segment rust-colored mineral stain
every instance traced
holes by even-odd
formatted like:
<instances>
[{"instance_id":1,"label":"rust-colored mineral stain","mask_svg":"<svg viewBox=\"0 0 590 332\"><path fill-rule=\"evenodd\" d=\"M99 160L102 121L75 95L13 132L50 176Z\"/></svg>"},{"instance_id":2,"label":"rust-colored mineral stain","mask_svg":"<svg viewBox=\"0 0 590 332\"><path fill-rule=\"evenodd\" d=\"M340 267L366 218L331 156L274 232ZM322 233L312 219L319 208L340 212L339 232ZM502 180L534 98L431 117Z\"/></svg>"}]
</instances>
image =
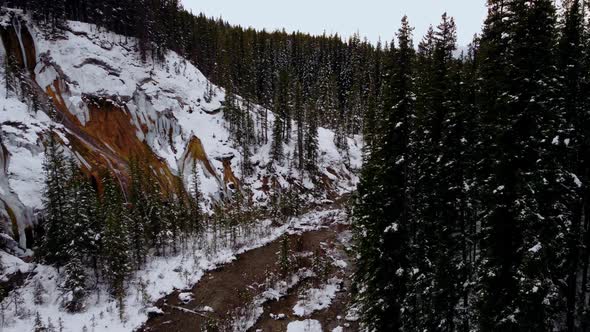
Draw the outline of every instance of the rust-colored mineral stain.
<instances>
[{"instance_id":1,"label":"rust-colored mineral stain","mask_svg":"<svg viewBox=\"0 0 590 332\"><path fill-rule=\"evenodd\" d=\"M51 97L54 105L60 113L63 116L67 117L70 122L79 127L81 124L77 117L70 113L64 100L62 96L63 95L62 86L59 79L55 79L52 85L46 87L46 94Z\"/></svg>"},{"instance_id":2,"label":"rust-colored mineral stain","mask_svg":"<svg viewBox=\"0 0 590 332\"><path fill-rule=\"evenodd\" d=\"M138 157L145 161L154 171L156 177L164 194L172 193L174 189L175 176L170 170L167 164L155 155L148 145L137 137L136 133L138 129L133 125L130 115L123 107L103 98L91 98L86 101L90 118L85 125L81 124L77 117L70 113L62 96L64 92L59 80L55 80L52 85L46 88L47 94L52 97L53 102L59 113L65 118L64 125L69 129L68 138L72 147L85 161L89 165L83 165L83 170L87 176L98 179L101 170L109 169L117 175L122 186L126 187L129 182L128 162L134 157ZM101 186L99 180L97 184L99 191Z\"/></svg>"},{"instance_id":3,"label":"rust-colored mineral stain","mask_svg":"<svg viewBox=\"0 0 590 332\"><path fill-rule=\"evenodd\" d=\"M24 47L24 51L27 59L27 69L33 76L36 64L36 51L33 37L32 36L27 27L23 24L21 27L21 39Z\"/></svg>"},{"instance_id":4,"label":"rust-colored mineral stain","mask_svg":"<svg viewBox=\"0 0 590 332\"><path fill-rule=\"evenodd\" d=\"M185 160L190 157L193 160L200 160L203 164L209 173L210 174L215 176L216 174L214 169L210 163L201 141L198 137L193 136L188 144L187 149Z\"/></svg>"},{"instance_id":5,"label":"rust-colored mineral stain","mask_svg":"<svg viewBox=\"0 0 590 332\"><path fill-rule=\"evenodd\" d=\"M238 179L233 172L231 165L231 161L227 159L223 160L224 174L224 182L225 184L230 183L230 182L234 184L236 188L239 188L240 184L240 183Z\"/></svg>"},{"instance_id":6,"label":"rust-colored mineral stain","mask_svg":"<svg viewBox=\"0 0 590 332\"><path fill-rule=\"evenodd\" d=\"M128 177L128 173L126 169L123 165L119 165L116 160L93 149L79 138L69 133L67 136L73 150L77 152L84 161L81 168L82 172L90 179L94 179L94 183L98 192L103 193L103 187L101 179L101 172L104 170L108 170L112 168L117 168L117 174L124 175L124 179Z\"/></svg>"},{"instance_id":7,"label":"rust-colored mineral stain","mask_svg":"<svg viewBox=\"0 0 590 332\"><path fill-rule=\"evenodd\" d=\"M6 51L9 56L13 56L20 68L26 68L33 76L36 63L36 51L33 38L25 24L21 22L21 36L19 38L13 25L10 25L0 28L0 33L3 44ZM23 56L23 50L27 60L25 64ZM22 49L20 42L22 41Z\"/></svg>"},{"instance_id":8,"label":"rust-colored mineral stain","mask_svg":"<svg viewBox=\"0 0 590 332\"><path fill-rule=\"evenodd\" d=\"M24 62L20 44L18 37L14 28L12 25L10 25L0 28L0 33L4 47L8 56L13 56L17 63L22 69L24 66Z\"/></svg>"},{"instance_id":9,"label":"rust-colored mineral stain","mask_svg":"<svg viewBox=\"0 0 590 332\"><path fill-rule=\"evenodd\" d=\"M122 107L103 99L88 103L90 119L81 129L88 135L104 145L104 155L109 155L113 154L123 161L127 164L133 157L139 157L147 162L148 166L152 168L157 179L164 193L169 193L174 190L175 176L171 171L166 163L155 155L146 142L139 139L136 134L137 129L132 123L129 113L124 111ZM126 169L123 176L128 177ZM92 162L96 162L95 158Z\"/></svg>"}]
</instances>

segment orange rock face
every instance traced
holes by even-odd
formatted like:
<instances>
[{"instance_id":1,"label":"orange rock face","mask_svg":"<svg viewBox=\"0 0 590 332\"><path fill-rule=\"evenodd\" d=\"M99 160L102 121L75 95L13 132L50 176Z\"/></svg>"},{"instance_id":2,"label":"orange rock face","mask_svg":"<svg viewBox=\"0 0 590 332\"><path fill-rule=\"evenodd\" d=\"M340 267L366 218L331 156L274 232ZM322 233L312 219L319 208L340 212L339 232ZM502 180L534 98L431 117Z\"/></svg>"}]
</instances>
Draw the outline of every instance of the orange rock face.
<instances>
[{"instance_id":1,"label":"orange rock face","mask_svg":"<svg viewBox=\"0 0 590 332\"><path fill-rule=\"evenodd\" d=\"M169 193L174 190L175 176L165 162L155 155L148 145L137 137L136 131L146 129L135 127L128 112L124 105L119 105L106 98L88 96L85 101L89 114L89 121L83 124L70 112L63 97L69 93L66 84L60 79L56 79L51 86L45 87L45 92L51 99L57 112L57 117L67 130L66 135L69 141L71 150L75 152L81 161L83 170L97 182L100 188L100 179L99 175L102 170L110 170L118 179L124 189L129 181L128 163L133 158L145 161L152 171L159 183L163 193ZM213 171L207 160L200 142L194 150L209 167ZM29 33L32 49L27 52L32 55L36 53ZM13 43L9 45L19 46Z\"/></svg>"},{"instance_id":2,"label":"orange rock face","mask_svg":"<svg viewBox=\"0 0 590 332\"><path fill-rule=\"evenodd\" d=\"M214 169L209 160L201 141L198 137L193 136L189 142L188 146L187 146L183 162L185 162L188 160L192 160L196 161L197 160L201 161L207 171L211 175L216 176L216 173Z\"/></svg>"}]
</instances>

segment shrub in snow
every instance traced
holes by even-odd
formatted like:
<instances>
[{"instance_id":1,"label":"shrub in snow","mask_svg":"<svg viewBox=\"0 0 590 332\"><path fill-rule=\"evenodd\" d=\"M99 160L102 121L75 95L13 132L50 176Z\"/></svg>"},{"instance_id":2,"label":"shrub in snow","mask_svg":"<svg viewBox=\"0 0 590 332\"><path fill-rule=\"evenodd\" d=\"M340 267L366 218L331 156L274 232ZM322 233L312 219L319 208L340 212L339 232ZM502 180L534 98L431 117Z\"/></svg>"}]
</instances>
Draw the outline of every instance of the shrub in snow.
<instances>
[{"instance_id":1,"label":"shrub in snow","mask_svg":"<svg viewBox=\"0 0 590 332\"><path fill-rule=\"evenodd\" d=\"M43 285L40 280L36 280L34 284L33 296L33 300L34 304L39 305L41 305L45 303L45 299L46 291Z\"/></svg>"},{"instance_id":2,"label":"shrub in snow","mask_svg":"<svg viewBox=\"0 0 590 332\"><path fill-rule=\"evenodd\" d=\"M325 282L331 273L332 271L332 265L329 259L321 249L317 249L314 254L313 259L312 266L312 270L318 278L320 282Z\"/></svg>"},{"instance_id":3,"label":"shrub in snow","mask_svg":"<svg viewBox=\"0 0 590 332\"><path fill-rule=\"evenodd\" d=\"M279 252L278 262L277 263L282 276L287 276L294 268L294 262L293 253L290 247L289 240L285 235L281 241L281 248Z\"/></svg>"},{"instance_id":4,"label":"shrub in snow","mask_svg":"<svg viewBox=\"0 0 590 332\"><path fill-rule=\"evenodd\" d=\"M47 328L43 322L39 313L40 312L37 312L35 318L33 329L33 332L43 332L47 331Z\"/></svg>"}]
</instances>

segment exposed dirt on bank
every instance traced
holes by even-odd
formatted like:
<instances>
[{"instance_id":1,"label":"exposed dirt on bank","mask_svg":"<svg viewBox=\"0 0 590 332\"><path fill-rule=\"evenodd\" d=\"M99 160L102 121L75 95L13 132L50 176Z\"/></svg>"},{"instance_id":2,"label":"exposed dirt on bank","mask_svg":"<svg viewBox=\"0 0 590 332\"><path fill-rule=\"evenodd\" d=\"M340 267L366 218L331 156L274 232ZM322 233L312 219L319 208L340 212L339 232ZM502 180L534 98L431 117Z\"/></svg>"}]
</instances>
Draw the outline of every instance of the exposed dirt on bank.
<instances>
[{"instance_id":1,"label":"exposed dirt on bank","mask_svg":"<svg viewBox=\"0 0 590 332\"><path fill-rule=\"evenodd\" d=\"M333 224L322 229L296 234L286 235L294 260L290 273L281 273L278 263L283 237L263 247L252 250L241 255L234 261L204 275L202 279L190 290L177 291L157 301L156 306L162 310L163 314L151 317L139 331L173 331L177 332L200 331L233 331L234 322L244 320L254 309L258 309L260 315L256 323L249 331L286 331L288 322L306 319L313 319L321 321L324 331L330 331L338 326L344 327L343 331L357 331L356 323L344 320L350 303L350 277L352 265L348 259L342 238L349 234L347 225ZM336 277L342 280L340 289L328 308L313 313L304 318L293 315L293 308L304 290L322 285L322 281L316 276L301 277L286 294L278 300L268 301L258 308L253 303L271 284L285 280L291 280L294 273L313 269L314 259L319 255L324 255L328 261L337 259L345 263L346 267L334 265L323 279ZM193 297L192 301L185 303L179 299L179 293L190 293ZM277 320L270 315L284 314L284 318Z\"/></svg>"},{"instance_id":2,"label":"exposed dirt on bank","mask_svg":"<svg viewBox=\"0 0 590 332\"><path fill-rule=\"evenodd\" d=\"M351 283L350 277L354 268L348 256L346 245L349 241L349 231L347 226L340 225L330 229L331 236L321 241L320 246L330 259L338 259L347 266L334 266L327 278L337 278L341 280L340 289L328 308L316 311L304 317L295 315L293 309L306 289L320 287L325 283L316 278L311 278L301 283L286 296L277 301L267 302L264 306L264 313L253 327L247 331L257 331L272 332L287 331L287 325L293 321L308 319L318 320L322 325L324 331L330 332L339 327L344 331L358 331L358 324L354 321L348 321L346 317L352 300L350 291ZM284 314L284 318L276 319L278 314Z\"/></svg>"}]
</instances>

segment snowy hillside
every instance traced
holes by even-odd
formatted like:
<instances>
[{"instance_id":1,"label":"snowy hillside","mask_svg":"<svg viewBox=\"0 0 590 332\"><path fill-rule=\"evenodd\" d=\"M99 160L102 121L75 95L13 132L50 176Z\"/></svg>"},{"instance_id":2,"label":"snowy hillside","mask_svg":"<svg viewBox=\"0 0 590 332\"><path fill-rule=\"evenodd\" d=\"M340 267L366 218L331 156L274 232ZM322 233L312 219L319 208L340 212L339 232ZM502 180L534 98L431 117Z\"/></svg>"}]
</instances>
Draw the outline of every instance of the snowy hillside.
<instances>
[{"instance_id":1,"label":"snowy hillside","mask_svg":"<svg viewBox=\"0 0 590 332\"><path fill-rule=\"evenodd\" d=\"M16 18L4 17L2 21L3 42L2 55L12 54L29 73L38 91L42 91L58 112L58 121L53 122L47 114L31 111L25 102L0 90L0 130L2 141L0 189L0 220L7 232L17 239L23 249L27 246L27 229L35 223L35 212L42 207L41 195L43 184L42 164L44 157L43 138L52 126L63 142L66 150L78 159L82 167L95 176L99 167L108 167L117 174L121 183L125 184L128 159L139 155L148 159L163 188L172 186L174 176L185 170L185 181L190 181L190 170L194 161L198 160L202 187L210 203L232 194L232 190L250 189L256 203L265 204L273 183L285 186L297 179L307 188L317 187L324 198L350 191L356 185L357 179L353 171L361 167L361 138L348 139L349 152L338 151L334 143L334 133L321 127L318 131L320 181L313 182L292 170L286 161L270 174L268 169L270 142L252 151L255 171L251 177L244 178L241 173L241 155L231 140L223 115L224 89L216 87L209 103L204 99L209 82L198 69L173 52L168 53L163 63L142 62L133 39L103 31L85 23L71 22L63 37L47 39L47 34L16 12ZM259 121L263 109L255 106L252 110L257 130L262 130ZM295 148L293 143L284 147L286 153L292 154ZM274 117L271 112L268 116L271 128Z\"/></svg>"},{"instance_id":2,"label":"snowy hillside","mask_svg":"<svg viewBox=\"0 0 590 332\"><path fill-rule=\"evenodd\" d=\"M108 295L108 290L102 284L89 294L84 310L79 313L69 313L60 306L65 297L62 288L63 278L56 268L50 266L25 262L0 250L0 257L8 268L6 272L13 273L19 271L28 276L23 286L12 292L8 296L0 305L0 325L2 331L32 331L37 313L45 326L51 324L55 327L63 326L64 331L79 332L86 328L90 331L104 331L121 332L132 331L144 324L150 315L159 314L159 309L154 306L155 301L178 289L189 289L203 277L205 273L235 260L237 255L268 244L284 235L305 231L313 231L326 227L325 220L335 217L340 222L345 215L339 210L329 210L318 213L313 212L294 219L290 223L274 228L270 220L263 220L252 226L251 235L239 238L236 246L218 245L216 250L211 250L214 234L207 234L203 237L190 240L187 249L176 255L165 257L151 257L146 267L135 274L129 282L128 293L124 302L125 312L121 318L117 301ZM4 281L0 276L0 282Z\"/></svg>"},{"instance_id":3,"label":"snowy hillside","mask_svg":"<svg viewBox=\"0 0 590 332\"><path fill-rule=\"evenodd\" d=\"M254 169L250 176L242 175L243 149L233 140L224 115L225 90L209 82L197 68L174 52L168 52L163 61L142 60L134 39L99 30L93 25L70 21L66 30L55 35L34 24L21 11L9 10L0 20L2 71L0 98L0 243L7 251L0 250L0 288L10 280L7 297L0 304L0 327L12 331L31 330L37 314L44 324L63 325L66 331L80 331L82 327L125 331L140 326L156 308L149 309L154 301L177 288L188 287L198 281L204 272L232 259L239 253L265 244L296 228L300 230L319 221L319 215L311 214L281 226L268 220L258 221L231 243L217 243L221 231L208 229L197 237L190 238L179 253L166 257L149 254L147 265L130 277L128 293L122 303L116 303L108 294L106 286L97 281L81 313L66 314L62 307L68 293L63 292L63 274L54 267L32 262L33 249L37 243L35 228L43 205L45 145L51 135L57 139L66 155L74 158L87 176L99 184L102 170L110 169L123 189L130 181L129 163L137 158L145 160L163 193L171 192L176 184L175 180L182 175L186 187L193 182L191 170L196 169L204 196L203 209L212 214L214 204L221 204L237 192L245 193L255 205L266 206L273 192L295 185L307 203L328 201L354 189L358 180L356 174L362 163L360 137L348 138L348 148L341 150L334 143L335 133L318 127L318 172L313 176L294 167L295 141L283 145L285 159L271 164L271 142L253 145L249 159ZM257 137L265 127L272 128L275 118L271 111L247 103L237 96L237 106L252 115ZM23 285L12 290L15 281ZM9 72L19 72L14 79Z\"/></svg>"}]
</instances>

